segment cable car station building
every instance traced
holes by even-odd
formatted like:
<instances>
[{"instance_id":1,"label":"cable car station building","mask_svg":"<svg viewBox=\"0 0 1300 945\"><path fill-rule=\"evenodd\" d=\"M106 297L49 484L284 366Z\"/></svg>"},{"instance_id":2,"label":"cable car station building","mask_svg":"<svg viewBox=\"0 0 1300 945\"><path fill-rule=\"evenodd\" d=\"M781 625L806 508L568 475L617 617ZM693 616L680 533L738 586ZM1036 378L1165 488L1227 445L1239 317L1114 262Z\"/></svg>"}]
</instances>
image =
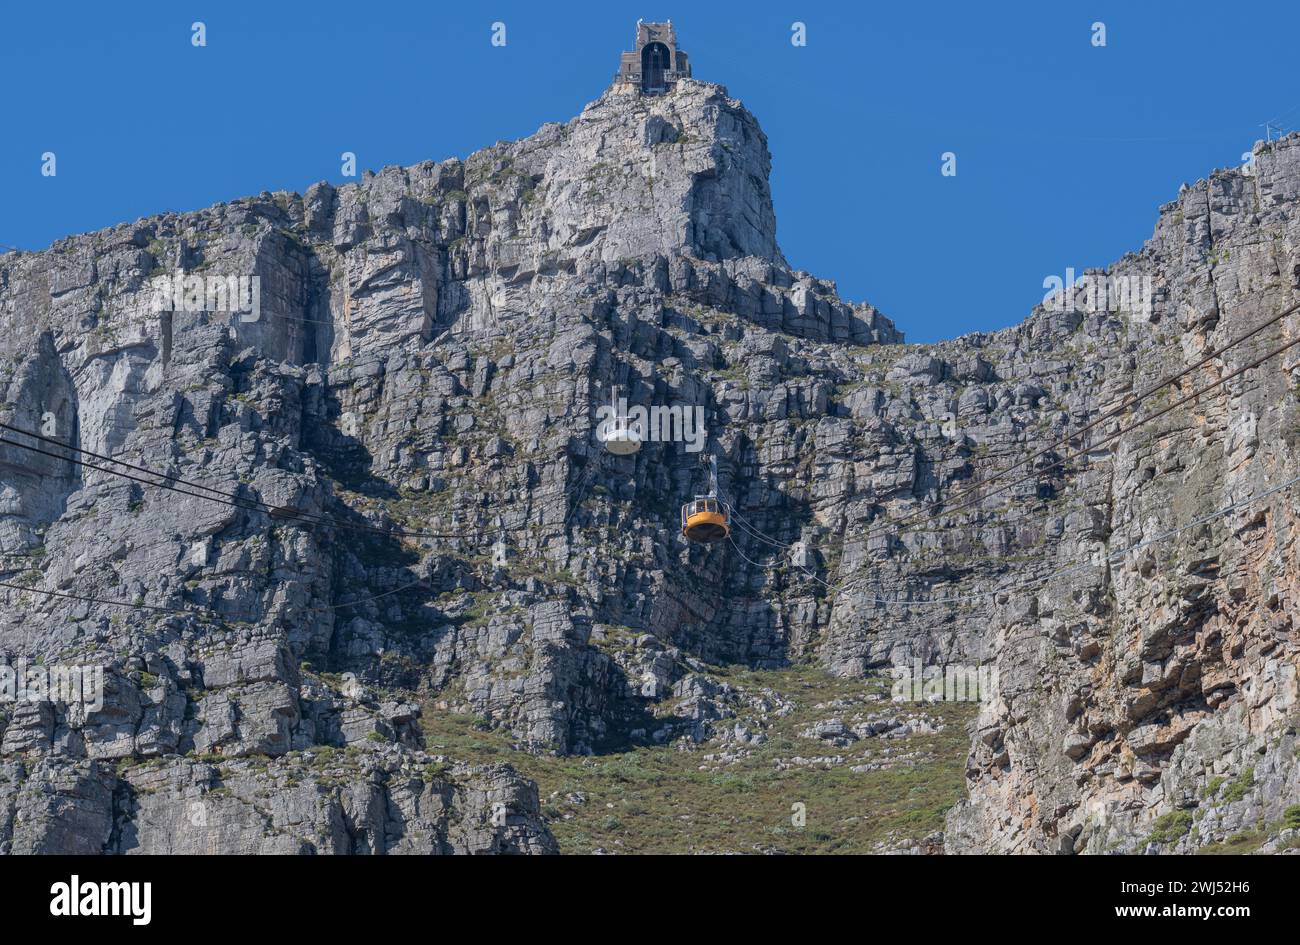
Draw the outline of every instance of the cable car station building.
<instances>
[{"instance_id":1,"label":"cable car station building","mask_svg":"<svg viewBox=\"0 0 1300 945\"><path fill-rule=\"evenodd\" d=\"M677 48L675 31L671 22L655 23L638 20L635 50L622 52L619 70L615 78L615 85L627 90L649 95L663 94L671 89L679 78L689 78L691 73L687 54Z\"/></svg>"}]
</instances>

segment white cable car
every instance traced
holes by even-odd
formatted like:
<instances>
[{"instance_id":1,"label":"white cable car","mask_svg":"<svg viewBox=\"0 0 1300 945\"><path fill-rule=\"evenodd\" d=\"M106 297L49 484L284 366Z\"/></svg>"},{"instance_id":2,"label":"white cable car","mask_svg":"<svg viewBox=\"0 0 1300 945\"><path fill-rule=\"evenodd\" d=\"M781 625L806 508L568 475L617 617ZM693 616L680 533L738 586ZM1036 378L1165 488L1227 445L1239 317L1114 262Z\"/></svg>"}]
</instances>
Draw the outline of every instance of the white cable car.
<instances>
[{"instance_id":1,"label":"white cable car","mask_svg":"<svg viewBox=\"0 0 1300 945\"><path fill-rule=\"evenodd\" d=\"M632 455L640 450L642 443L642 437L638 424L630 423L627 416L613 416L607 423L602 440L607 451L615 455L621 456Z\"/></svg>"},{"instance_id":2,"label":"white cable car","mask_svg":"<svg viewBox=\"0 0 1300 945\"><path fill-rule=\"evenodd\" d=\"M640 450L644 437L639 422L630 422L626 412L626 404L620 411L618 397L618 386L612 388L611 416L599 425L598 436L608 452L615 455L624 456L635 454Z\"/></svg>"}]
</instances>

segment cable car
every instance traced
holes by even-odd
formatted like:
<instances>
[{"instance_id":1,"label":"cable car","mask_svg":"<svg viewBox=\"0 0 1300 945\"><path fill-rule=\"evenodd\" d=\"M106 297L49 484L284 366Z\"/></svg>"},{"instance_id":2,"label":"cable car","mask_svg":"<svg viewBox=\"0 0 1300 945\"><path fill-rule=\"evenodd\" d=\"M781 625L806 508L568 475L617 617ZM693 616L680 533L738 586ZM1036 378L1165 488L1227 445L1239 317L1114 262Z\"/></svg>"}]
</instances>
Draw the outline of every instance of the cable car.
<instances>
[{"instance_id":1,"label":"cable car","mask_svg":"<svg viewBox=\"0 0 1300 945\"><path fill-rule=\"evenodd\" d=\"M624 415L611 417L607 424L602 440L607 451L615 455L624 456L638 452L642 444L642 438L639 425L629 422L628 417Z\"/></svg>"},{"instance_id":2,"label":"cable car","mask_svg":"<svg viewBox=\"0 0 1300 945\"><path fill-rule=\"evenodd\" d=\"M620 456L632 455L639 451L644 438L640 423L629 422L626 403L619 410L618 386L612 388L610 415L598 429L598 436L608 452Z\"/></svg>"},{"instance_id":3,"label":"cable car","mask_svg":"<svg viewBox=\"0 0 1300 945\"><path fill-rule=\"evenodd\" d=\"M706 543L712 543L726 539L729 535L730 528L727 514L717 495L716 458L711 458L710 491L708 495L697 495L692 501L681 506L682 534L688 540Z\"/></svg>"},{"instance_id":4,"label":"cable car","mask_svg":"<svg viewBox=\"0 0 1300 945\"><path fill-rule=\"evenodd\" d=\"M711 496L697 496L694 500L682 505L682 533L689 540L706 543L710 543L724 540L729 535L729 523L725 512L716 498Z\"/></svg>"}]
</instances>

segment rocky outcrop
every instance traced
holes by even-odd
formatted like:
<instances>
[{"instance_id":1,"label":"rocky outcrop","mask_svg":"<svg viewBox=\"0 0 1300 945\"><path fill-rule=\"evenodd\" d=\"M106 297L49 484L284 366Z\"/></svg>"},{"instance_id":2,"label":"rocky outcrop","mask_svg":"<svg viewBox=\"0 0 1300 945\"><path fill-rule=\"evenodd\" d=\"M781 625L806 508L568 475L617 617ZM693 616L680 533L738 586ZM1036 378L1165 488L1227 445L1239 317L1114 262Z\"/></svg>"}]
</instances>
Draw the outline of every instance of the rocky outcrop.
<instances>
[{"instance_id":1,"label":"rocky outcrop","mask_svg":"<svg viewBox=\"0 0 1300 945\"><path fill-rule=\"evenodd\" d=\"M608 93L570 122L457 159L143 220L0 259L0 421L173 477L169 490L0 442L1 658L106 667L105 706L17 705L0 722L0 844L13 851L542 852L553 848L532 789L509 770L482 771L427 755L421 728L437 713L472 713L529 752L579 753L721 735L737 694L706 675L711 664L775 667L808 660L850 678L907 662L998 666L1000 698L983 706L972 744L968 800L949 817L949 850L1057 851L1187 847L1274 823L1295 801L1292 504L1288 491L1128 556L1107 557L1295 476L1293 361L1279 358L1200 402L1061 464L1066 446L1037 462L1037 481L973 487L1094 420L1150 377L1178 370L1289 303L1295 290L1297 138L1260 146L1253 174L1221 172L1164 208L1153 240L1103 275L1152 285L1151 304L1061 305L1006 331L915 347L871 306L841 301L833 284L790 268L777 246L766 141L755 119L720 87L685 79L664 97ZM617 393L635 405L703 409L707 443L694 453L669 419L634 457L613 457L595 441L596 409ZM678 507L704 486L703 458L717 458L721 490L737 514L733 541L706 548L679 538ZM1186 389L1228 373L1293 330L1287 321L1188 376ZM200 304L156 311L157 285L180 275L205 279ZM216 279L259 277L259 308L236 311L208 289ZM1252 760L1251 786L1202 793ZM1169 817L1197 824L1170 841Z\"/></svg>"},{"instance_id":2,"label":"rocky outcrop","mask_svg":"<svg viewBox=\"0 0 1300 945\"><path fill-rule=\"evenodd\" d=\"M1293 348L1156 422L1115 438L1069 485L1098 514L1064 521L1064 544L1078 560L1100 551L1099 563L1005 602L987 642L1001 670L1001 698L982 707L968 774L971 799L949 817L949 849L1024 852L1185 852L1254 832L1262 843L1294 821L1300 785L1296 754L1296 502L1294 489L1275 490L1296 477L1296 358ZM1300 140L1257 146L1254 168L1216 173L1164 207L1152 241L1122 264L1152 273L1161 292L1148 320L1128 328L1127 352L1101 351L1106 378L1140 389L1151 378L1189 366L1295 303ZM1164 402L1227 377L1296 336L1295 319L1287 320L1196 370Z\"/></svg>"},{"instance_id":3,"label":"rocky outcrop","mask_svg":"<svg viewBox=\"0 0 1300 945\"><path fill-rule=\"evenodd\" d=\"M320 749L278 758L217 763L164 757L118 769L95 761L18 760L0 769L0 853L284 854L426 854L553 853L556 845L540 820L536 788L509 769L455 769L425 756Z\"/></svg>"}]
</instances>

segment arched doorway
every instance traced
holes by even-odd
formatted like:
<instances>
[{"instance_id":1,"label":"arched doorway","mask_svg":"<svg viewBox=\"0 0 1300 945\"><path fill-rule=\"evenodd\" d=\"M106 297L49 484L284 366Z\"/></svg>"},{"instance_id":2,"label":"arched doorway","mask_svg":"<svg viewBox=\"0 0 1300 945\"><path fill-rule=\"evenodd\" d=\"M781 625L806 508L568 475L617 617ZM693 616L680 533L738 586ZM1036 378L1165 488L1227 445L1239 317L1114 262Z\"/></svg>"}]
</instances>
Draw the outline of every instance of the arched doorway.
<instances>
[{"instance_id":1,"label":"arched doorway","mask_svg":"<svg viewBox=\"0 0 1300 945\"><path fill-rule=\"evenodd\" d=\"M662 92L666 89L664 73L671 69L671 55L667 46L659 42L652 42L645 45L641 53L641 59L642 91L649 93Z\"/></svg>"}]
</instances>

